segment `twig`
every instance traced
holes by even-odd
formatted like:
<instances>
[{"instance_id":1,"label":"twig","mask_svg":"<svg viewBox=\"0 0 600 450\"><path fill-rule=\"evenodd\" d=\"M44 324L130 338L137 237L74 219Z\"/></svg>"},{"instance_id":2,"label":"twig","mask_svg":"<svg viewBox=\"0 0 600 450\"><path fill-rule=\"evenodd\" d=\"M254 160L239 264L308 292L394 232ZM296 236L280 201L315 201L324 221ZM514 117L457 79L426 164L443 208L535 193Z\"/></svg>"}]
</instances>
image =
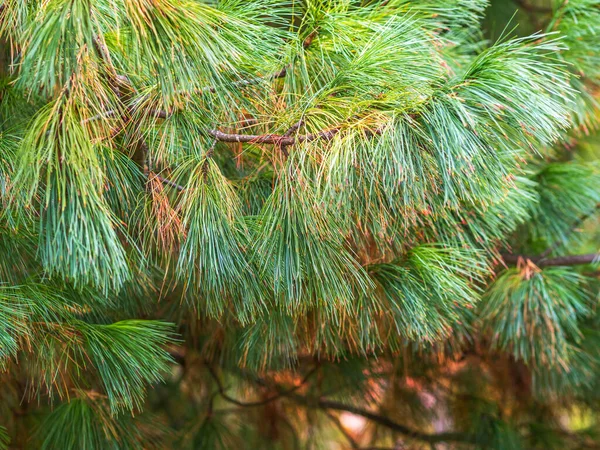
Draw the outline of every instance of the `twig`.
<instances>
[{"instance_id":1,"label":"twig","mask_svg":"<svg viewBox=\"0 0 600 450\"><path fill-rule=\"evenodd\" d=\"M83 125L87 123L101 119L108 118L116 114L116 110L108 110L104 112L90 117L82 120L81 123Z\"/></svg>"},{"instance_id":2,"label":"twig","mask_svg":"<svg viewBox=\"0 0 600 450\"><path fill-rule=\"evenodd\" d=\"M310 400L305 397L293 396L293 399L308 406L315 405L322 409L348 412L357 415L361 416L387 428L409 437L429 443L444 442L471 442L470 438L464 434L448 432L435 434L424 433L395 422L389 418L368 410L352 405L348 405L340 402L324 399L320 399L315 402Z\"/></svg>"},{"instance_id":3,"label":"twig","mask_svg":"<svg viewBox=\"0 0 600 450\"><path fill-rule=\"evenodd\" d=\"M313 374L317 371L317 367L315 367L308 372L303 378L300 383L292 388L278 393L266 399L252 402L246 402L235 399L227 394L224 387L215 371L211 365L207 364L207 368L211 376L217 385L221 396L222 397L229 402L241 407L255 407L265 405L282 397L291 395L292 394L303 386Z\"/></svg>"},{"instance_id":4,"label":"twig","mask_svg":"<svg viewBox=\"0 0 600 450\"><path fill-rule=\"evenodd\" d=\"M156 174L153 176L163 183L168 185L180 191L182 191L186 189L184 186L180 185L175 182L171 180Z\"/></svg>"},{"instance_id":5,"label":"twig","mask_svg":"<svg viewBox=\"0 0 600 450\"><path fill-rule=\"evenodd\" d=\"M303 119L300 119L299 121L294 124L285 132L283 136L285 137L289 137L290 136L300 128L303 124Z\"/></svg>"},{"instance_id":6,"label":"twig","mask_svg":"<svg viewBox=\"0 0 600 450\"><path fill-rule=\"evenodd\" d=\"M219 141L223 142L240 143L269 144L275 144L281 146L289 146L303 142L309 142L320 139L327 140L331 140L340 130L338 127L333 129L312 134L293 136L287 136L275 134L251 135L227 133L217 130L210 130L209 134Z\"/></svg>"},{"instance_id":7,"label":"twig","mask_svg":"<svg viewBox=\"0 0 600 450\"><path fill-rule=\"evenodd\" d=\"M275 134L251 135L230 133L226 133L218 130L210 130L209 134L217 140L222 142L241 143L268 144L273 144L283 146L290 146L297 143L310 142L317 140L331 140L341 131L341 127L332 128L332 129L310 134L293 136L288 135L289 131L283 135ZM384 129L384 125L374 130L366 130L365 133L370 136L375 135L380 135Z\"/></svg>"},{"instance_id":8,"label":"twig","mask_svg":"<svg viewBox=\"0 0 600 450\"><path fill-rule=\"evenodd\" d=\"M341 433L347 440L352 448L353 449L360 449L360 446L348 432L341 423L337 417L336 417L331 413L327 411L326 414L330 420L331 420Z\"/></svg>"},{"instance_id":9,"label":"twig","mask_svg":"<svg viewBox=\"0 0 600 450\"><path fill-rule=\"evenodd\" d=\"M519 259L528 260L532 262L539 267L564 266L568 266L592 264L596 261L600 261L600 253L591 253L593 254L573 255L550 258L544 258L540 256L515 255L509 254L502 255L504 262L511 265L518 264Z\"/></svg>"},{"instance_id":10,"label":"twig","mask_svg":"<svg viewBox=\"0 0 600 450\"><path fill-rule=\"evenodd\" d=\"M306 49L311 45L314 39L317 35L319 30L315 29L305 38L302 44L303 48Z\"/></svg>"},{"instance_id":11,"label":"twig","mask_svg":"<svg viewBox=\"0 0 600 450\"><path fill-rule=\"evenodd\" d=\"M302 118L299 121L294 124L285 132L283 136L285 137L289 137L298 130L302 126L304 122ZM286 159L289 155L289 153L286 145L280 145L280 149Z\"/></svg>"}]
</instances>

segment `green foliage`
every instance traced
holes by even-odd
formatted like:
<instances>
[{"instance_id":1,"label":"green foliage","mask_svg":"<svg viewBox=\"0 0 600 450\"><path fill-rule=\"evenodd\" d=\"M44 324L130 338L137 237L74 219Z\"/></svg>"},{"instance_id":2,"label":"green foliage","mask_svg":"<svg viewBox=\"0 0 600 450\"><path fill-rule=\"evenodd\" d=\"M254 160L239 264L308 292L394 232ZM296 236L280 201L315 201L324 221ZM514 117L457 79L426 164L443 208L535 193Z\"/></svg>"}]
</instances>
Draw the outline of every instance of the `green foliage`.
<instances>
[{"instance_id":1,"label":"green foliage","mask_svg":"<svg viewBox=\"0 0 600 450\"><path fill-rule=\"evenodd\" d=\"M40 203L39 246L43 265L50 275L58 274L79 283L90 283L102 288L118 288L130 276L124 249L115 230L116 222L114 215L101 196L105 177L99 156L95 150L88 130L82 124L81 105L61 96L57 102L40 111L32 123L18 153L18 162L14 184L28 187L24 194L26 205L37 199L38 188L43 189Z\"/></svg>"},{"instance_id":2,"label":"green foliage","mask_svg":"<svg viewBox=\"0 0 600 450\"><path fill-rule=\"evenodd\" d=\"M257 320L244 330L241 340L241 347L244 357L242 360L244 364L250 367L260 369L267 367L276 367L279 365L283 367L292 367L296 360L296 356L298 353L298 343L295 334L296 328L296 324L291 316L277 311L273 311L267 317Z\"/></svg>"},{"instance_id":3,"label":"green foliage","mask_svg":"<svg viewBox=\"0 0 600 450\"><path fill-rule=\"evenodd\" d=\"M254 225L256 232L253 259L257 261L272 287L276 302L290 311L299 311L311 307L321 307L329 314L334 315L338 312L348 310L356 293L365 292L370 284L363 269L359 267L353 256L344 246L342 236L335 232L337 228L333 218L326 215L320 210L317 197L301 169L290 158L279 177L273 192L266 202Z\"/></svg>"},{"instance_id":4,"label":"green foliage","mask_svg":"<svg viewBox=\"0 0 600 450\"><path fill-rule=\"evenodd\" d=\"M126 0L122 2L122 19L128 26L124 41L125 47L121 49L128 56L125 64L159 84L159 89L167 105L177 106L180 101L179 94L211 86L225 96L233 83L243 75L248 75L244 65L251 63L252 70L265 71L273 70L272 62L277 54L278 35L273 28L262 26L258 23L236 18L235 14L226 14L208 5L196 2L172 0L158 4L144 0Z\"/></svg>"},{"instance_id":5,"label":"green foliage","mask_svg":"<svg viewBox=\"0 0 600 450\"><path fill-rule=\"evenodd\" d=\"M534 267L527 267L520 269L509 269L499 276L487 293L482 304L481 319L483 328L488 330L494 346L511 352L513 356L535 366L560 366L566 370L569 366L569 356L572 346L581 340L582 336L579 326L579 321L591 312L588 294L584 288L585 279L575 272L566 268L549 268L539 271Z\"/></svg>"},{"instance_id":6,"label":"green foliage","mask_svg":"<svg viewBox=\"0 0 600 450\"><path fill-rule=\"evenodd\" d=\"M46 416L36 431L36 438L41 441L40 449L53 449L57 448L70 449L115 449L132 450L146 448L157 448L150 443L145 442L142 434L131 417L126 415L118 416L113 416L107 406L107 402L96 393L79 391L74 398L62 404Z\"/></svg>"},{"instance_id":7,"label":"green foliage","mask_svg":"<svg viewBox=\"0 0 600 450\"><path fill-rule=\"evenodd\" d=\"M93 2L86 0L55 0L57 1L44 2L34 18L29 22L22 38L25 43L19 81L22 87L29 89L41 88L48 95L63 88L72 78L83 70L82 61L87 59L88 55L94 48L93 37L99 34L99 25L90 12Z\"/></svg>"},{"instance_id":8,"label":"green foliage","mask_svg":"<svg viewBox=\"0 0 600 450\"><path fill-rule=\"evenodd\" d=\"M412 249L406 259L395 264L378 264L370 266L369 270L377 281L379 288L383 291L385 302L379 306L391 316L393 326L389 326L390 340L395 341L393 334L398 334L410 340L419 342L440 340L464 326L469 309L477 303L478 295L472 283L480 279L483 269L480 256L476 253L455 249L420 246ZM389 327L384 325L382 332Z\"/></svg>"},{"instance_id":9,"label":"green foliage","mask_svg":"<svg viewBox=\"0 0 600 450\"><path fill-rule=\"evenodd\" d=\"M262 307L262 287L258 278L252 279L249 275L254 271L249 261L249 251L250 239L249 232L242 220L241 206L236 193L210 156L206 156L202 161L187 163L195 165L191 172L190 179L181 201L183 213L182 222L185 234L179 255L177 270L197 301L201 299L203 304L198 306L212 316L220 317L228 306L225 301L230 301L231 311L237 319L243 322L256 315Z\"/></svg>"},{"instance_id":10,"label":"green foliage","mask_svg":"<svg viewBox=\"0 0 600 450\"><path fill-rule=\"evenodd\" d=\"M13 296L14 294L3 287L0 294L0 367L2 367L8 357L15 355L18 348L19 337L27 331L24 321L26 315L26 311L20 302L16 302Z\"/></svg>"},{"instance_id":11,"label":"green foliage","mask_svg":"<svg viewBox=\"0 0 600 450\"><path fill-rule=\"evenodd\" d=\"M0 426L0 449L4 450L8 450L10 442L10 438L7 432L6 428Z\"/></svg>"},{"instance_id":12,"label":"green foliage","mask_svg":"<svg viewBox=\"0 0 600 450\"><path fill-rule=\"evenodd\" d=\"M532 237L548 243L559 241L566 244L570 238L570 231L573 226L578 226L577 221L579 217L586 217L593 213L600 201L600 192L598 188L600 181L600 171L597 166L589 163L555 163L546 165L534 178L537 182L540 195L540 201L534 209L535 226L532 230Z\"/></svg>"},{"instance_id":13,"label":"green foliage","mask_svg":"<svg viewBox=\"0 0 600 450\"><path fill-rule=\"evenodd\" d=\"M161 381L162 375L169 367L170 357L162 346L171 341L169 337L171 326L160 322L129 320L106 325L79 324L78 329L82 336L83 343L105 389L109 399L112 411L122 408L141 408L146 385Z\"/></svg>"},{"instance_id":14,"label":"green foliage","mask_svg":"<svg viewBox=\"0 0 600 450\"><path fill-rule=\"evenodd\" d=\"M240 445L240 441L235 436L230 433L230 426L223 417L207 417L189 430L183 441L183 449L206 450L223 450L235 447Z\"/></svg>"},{"instance_id":15,"label":"green foliage","mask_svg":"<svg viewBox=\"0 0 600 450\"><path fill-rule=\"evenodd\" d=\"M600 327L596 313L599 191L598 151L581 137L598 129L600 3L596 0L525 0L502 6L526 26L517 28L489 14L487 0L158 0L0 0L0 424L0 446L71 449L212 448L330 448L348 440L348 448L562 448L569 450L597 445ZM499 21L505 30L497 40L487 40L481 24ZM360 430L349 427L345 412L368 421ZM525 36L523 30L546 30Z\"/></svg>"},{"instance_id":16,"label":"green foliage","mask_svg":"<svg viewBox=\"0 0 600 450\"><path fill-rule=\"evenodd\" d=\"M100 311L107 301L92 291L71 290L67 287L62 287L62 292L42 285L30 284L11 289L3 288L0 304L0 312L2 316L0 364L10 367L10 358L18 355L31 355L30 374L39 385L33 385L31 389L39 392L43 388L49 393L57 392L60 396L67 395L65 384L69 382L82 387L91 383L85 373L91 370L96 374L107 395L112 410L140 408L145 394L145 385L162 381L162 375L169 367L170 357L163 347L172 341L172 326L159 321L128 320L107 324L96 324L82 320L94 318L85 314L85 309L93 307ZM83 300L87 294L96 297Z\"/></svg>"},{"instance_id":17,"label":"green foliage","mask_svg":"<svg viewBox=\"0 0 600 450\"><path fill-rule=\"evenodd\" d=\"M557 30L565 36L565 43L568 48L564 55L565 59L574 65L576 72L592 80L600 80L600 71L598 70L600 62L597 52L596 46L598 35L597 25L600 18L600 3L596 0L575 0L567 2L556 2L558 15L555 21Z\"/></svg>"}]
</instances>

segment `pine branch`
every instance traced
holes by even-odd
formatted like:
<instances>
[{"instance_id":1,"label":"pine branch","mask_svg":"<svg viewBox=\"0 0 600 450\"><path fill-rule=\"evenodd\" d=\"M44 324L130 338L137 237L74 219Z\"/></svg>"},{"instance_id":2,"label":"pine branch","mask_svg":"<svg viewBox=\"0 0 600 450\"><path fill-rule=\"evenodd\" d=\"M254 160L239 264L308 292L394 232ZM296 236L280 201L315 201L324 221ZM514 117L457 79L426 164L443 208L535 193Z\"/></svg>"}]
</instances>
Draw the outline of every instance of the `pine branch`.
<instances>
[{"instance_id":1,"label":"pine branch","mask_svg":"<svg viewBox=\"0 0 600 450\"><path fill-rule=\"evenodd\" d=\"M306 49L311 45L314 39L317 35L319 30L315 29L305 38L302 44L303 48Z\"/></svg>"},{"instance_id":2,"label":"pine branch","mask_svg":"<svg viewBox=\"0 0 600 450\"><path fill-rule=\"evenodd\" d=\"M294 133L302 126L304 122L303 119L301 119L290 127L284 134L284 137L288 137L292 135Z\"/></svg>"},{"instance_id":3,"label":"pine branch","mask_svg":"<svg viewBox=\"0 0 600 450\"><path fill-rule=\"evenodd\" d=\"M341 127L337 127L315 133L303 135L291 136L292 133L302 126L302 121L299 121L282 135L276 134L250 135L231 133L227 133L217 130L210 130L209 134L214 137L217 141L235 143L272 144L282 147L291 146L298 143L309 142L319 140L330 141L341 131ZM374 130L366 130L365 135L380 135L383 131L383 125Z\"/></svg>"},{"instance_id":4,"label":"pine branch","mask_svg":"<svg viewBox=\"0 0 600 450\"><path fill-rule=\"evenodd\" d=\"M217 140L221 142L240 143L267 144L274 144L280 146L290 146L297 143L310 142L320 139L327 140L331 140L341 130L338 128L333 128L333 129L312 134L294 136L290 136L274 134L255 135L235 134L225 133L218 130L210 130L209 134Z\"/></svg>"},{"instance_id":5,"label":"pine branch","mask_svg":"<svg viewBox=\"0 0 600 450\"><path fill-rule=\"evenodd\" d=\"M410 438L431 444L441 442L472 443L472 439L467 435L462 433L448 432L433 434L426 433L415 430L407 426L397 423L388 417L360 407L324 398L314 398L293 393L287 393L277 386L269 383L265 380L259 377L253 376L247 372L243 372L245 376L261 386L272 388L279 391L281 395L299 404L309 408L316 408L328 411L335 411L346 412L360 416L400 434Z\"/></svg>"},{"instance_id":6,"label":"pine branch","mask_svg":"<svg viewBox=\"0 0 600 450\"><path fill-rule=\"evenodd\" d=\"M522 260L528 260L540 267L569 266L592 264L600 259L600 254L596 253L591 254L573 255L550 258L539 256L518 255L506 254L502 255L504 262L509 265L513 265L517 264Z\"/></svg>"}]
</instances>

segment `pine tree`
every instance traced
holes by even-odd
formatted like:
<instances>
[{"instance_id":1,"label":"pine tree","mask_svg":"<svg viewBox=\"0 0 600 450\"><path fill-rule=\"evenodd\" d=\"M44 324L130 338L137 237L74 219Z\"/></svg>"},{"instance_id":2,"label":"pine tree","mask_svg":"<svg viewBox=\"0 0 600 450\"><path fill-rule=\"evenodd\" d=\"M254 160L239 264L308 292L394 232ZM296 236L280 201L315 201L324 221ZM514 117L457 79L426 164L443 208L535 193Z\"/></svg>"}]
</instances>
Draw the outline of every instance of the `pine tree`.
<instances>
[{"instance_id":1,"label":"pine tree","mask_svg":"<svg viewBox=\"0 0 600 450\"><path fill-rule=\"evenodd\" d=\"M600 0L543 1L427 0L0 0L0 448L63 449L544 449L600 448L600 359L599 272L600 140Z\"/></svg>"}]
</instances>

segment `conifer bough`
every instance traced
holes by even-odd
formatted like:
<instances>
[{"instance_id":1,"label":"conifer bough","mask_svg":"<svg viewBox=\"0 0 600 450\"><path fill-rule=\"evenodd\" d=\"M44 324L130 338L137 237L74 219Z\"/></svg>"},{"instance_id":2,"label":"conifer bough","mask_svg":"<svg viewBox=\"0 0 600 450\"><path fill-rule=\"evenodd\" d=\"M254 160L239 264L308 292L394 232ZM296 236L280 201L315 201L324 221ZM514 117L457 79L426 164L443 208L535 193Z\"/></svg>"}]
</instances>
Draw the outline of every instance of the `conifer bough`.
<instances>
[{"instance_id":1,"label":"conifer bough","mask_svg":"<svg viewBox=\"0 0 600 450\"><path fill-rule=\"evenodd\" d=\"M515 19L500 16L507 2L479 0L48 0L0 0L0 448L68 449L391 448L513 449L596 448L599 444L600 323L597 316L599 183L600 0L514 1ZM364 419L364 427L353 428L348 415ZM500 37L493 32L495 23L507 23Z\"/></svg>"}]
</instances>

